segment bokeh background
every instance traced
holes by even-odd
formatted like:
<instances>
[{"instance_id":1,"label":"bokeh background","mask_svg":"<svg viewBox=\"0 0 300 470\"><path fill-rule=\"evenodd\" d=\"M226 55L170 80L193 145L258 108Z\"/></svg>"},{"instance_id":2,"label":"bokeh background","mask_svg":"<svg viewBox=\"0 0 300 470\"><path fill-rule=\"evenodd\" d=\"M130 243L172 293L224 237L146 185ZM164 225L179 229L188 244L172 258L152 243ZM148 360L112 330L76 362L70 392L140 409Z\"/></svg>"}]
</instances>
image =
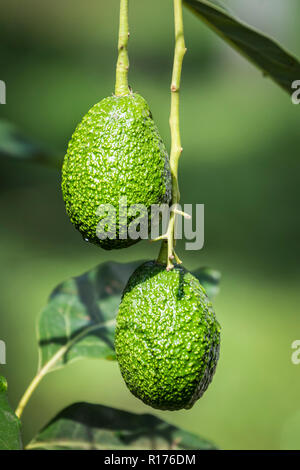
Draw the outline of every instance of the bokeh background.
<instances>
[{"instance_id":1,"label":"bokeh background","mask_svg":"<svg viewBox=\"0 0 300 470\"><path fill-rule=\"evenodd\" d=\"M213 441L222 449L300 449L300 367L291 363L291 343L300 337L299 198L300 157L299 108L291 103L289 96L226 45L187 10L184 16L188 51L184 65L182 96L182 136L184 151L180 165L180 180L183 203L205 203L205 248L199 252L184 252L183 245L178 246L186 268L192 269L205 265L220 270L223 274L221 291L215 303L218 318L223 327L221 356L214 381L205 395L190 411L160 412L149 409L129 393L121 378L117 364L101 361L81 361L46 377L25 410L23 427L25 442L64 406L76 401L89 401L136 412L151 412ZM118 0L9 1L0 0L0 78L7 83L7 105L0 105L0 116L16 124L27 135L53 152L53 157L62 156L76 124L93 104L113 92L118 22ZM1 367L1 373L8 378L10 401L14 406L36 371L37 355L35 324L38 312L43 308L52 289L68 277L77 275L106 260L128 261L155 257L159 247L143 242L123 252L107 253L82 241L65 214L60 187L60 172L46 166L3 157L1 163L0 214L0 259L1 267L0 298L0 338L7 342L7 365ZM168 121L170 99L169 92L173 51L172 0L131 0L130 85L147 99L166 143L170 143ZM300 5L298 0L254 0L247 2L229 0L224 2L245 20L276 38L293 53L300 56Z\"/></svg>"}]
</instances>

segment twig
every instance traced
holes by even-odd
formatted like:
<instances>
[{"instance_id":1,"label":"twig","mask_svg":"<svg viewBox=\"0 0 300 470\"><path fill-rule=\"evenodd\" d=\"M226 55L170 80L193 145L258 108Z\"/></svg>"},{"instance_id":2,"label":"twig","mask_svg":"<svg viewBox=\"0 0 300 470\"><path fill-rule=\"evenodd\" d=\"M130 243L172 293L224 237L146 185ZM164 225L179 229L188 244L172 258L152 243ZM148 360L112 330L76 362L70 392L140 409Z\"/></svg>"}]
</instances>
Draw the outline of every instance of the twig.
<instances>
[{"instance_id":1,"label":"twig","mask_svg":"<svg viewBox=\"0 0 300 470\"><path fill-rule=\"evenodd\" d=\"M128 0L120 0L120 21L119 30L118 53L118 58L116 72L116 77L115 94L118 96L123 96L129 94L128 81L129 60L128 53L128 40L129 36L128 13Z\"/></svg>"},{"instance_id":2,"label":"twig","mask_svg":"<svg viewBox=\"0 0 300 470\"><path fill-rule=\"evenodd\" d=\"M182 0L174 0L175 37L175 49L173 71L171 87L171 107L170 120L171 138L172 142L171 145L170 164L172 180L172 204L174 208L179 203L180 195L178 181L178 165L179 159L183 150L181 145L179 103L180 105L180 90L181 78L183 59L186 52L184 33L182 6ZM168 229L166 235L167 240L163 240L158 260L158 262L167 263L167 271L174 267L172 260L175 259L176 263L180 264L181 262L175 252L175 224L178 211L174 210L171 213Z\"/></svg>"},{"instance_id":3,"label":"twig","mask_svg":"<svg viewBox=\"0 0 300 470\"><path fill-rule=\"evenodd\" d=\"M78 342L87 335L92 332L97 330L103 326L107 326L115 323L115 320L111 321L112 322L107 322L103 325L99 324L91 326L81 332L71 340L67 342L67 344L60 348L53 357L40 368L30 384L26 390L19 403L15 412L16 416L20 418L30 398L42 380L44 376L48 374L64 355L71 349L74 344Z\"/></svg>"}]
</instances>

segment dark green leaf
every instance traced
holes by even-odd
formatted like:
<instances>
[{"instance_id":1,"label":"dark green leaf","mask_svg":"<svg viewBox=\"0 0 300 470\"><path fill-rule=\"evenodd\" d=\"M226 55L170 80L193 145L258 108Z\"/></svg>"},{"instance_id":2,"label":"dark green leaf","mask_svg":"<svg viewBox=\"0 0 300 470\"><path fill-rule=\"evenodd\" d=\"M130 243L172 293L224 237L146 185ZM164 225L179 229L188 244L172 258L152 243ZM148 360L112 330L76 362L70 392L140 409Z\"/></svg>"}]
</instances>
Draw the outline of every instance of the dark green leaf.
<instances>
[{"instance_id":1,"label":"dark green leaf","mask_svg":"<svg viewBox=\"0 0 300 470\"><path fill-rule=\"evenodd\" d=\"M213 300L219 292L219 286L221 278L221 275L219 271L213 270L209 268L201 268L193 272L194 276L197 277L200 283L205 289L207 294L211 301L212 300Z\"/></svg>"},{"instance_id":2,"label":"dark green leaf","mask_svg":"<svg viewBox=\"0 0 300 470\"><path fill-rule=\"evenodd\" d=\"M55 167L60 166L60 162L58 157L50 156L48 152L39 145L28 138L14 125L4 120L0 120L0 157L8 157L46 164Z\"/></svg>"},{"instance_id":3,"label":"dark green leaf","mask_svg":"<svg viewBox=\"0 0 300 470\"><path fill-rule=\"evenodd\" d=\"M84 403L79 403L66 408L47 425L27 447L29 449L70 450L133 449L151 449L165 450L170 449L174 450L179 449L216 449L213 444L195 435L180 429L168 423L149 414L139 415L103 406Z\"/></svg>"},{"instance_id":4,"label":"dark green leaf","mask_svg":"<svg viewBox=\"0 0 300 470\"><path fill-rule=\"evenodd\" d=\"M292 83L300 78L300 62L273 40L234 17L225 7L219 5L219 2L206 0L184 0L185 5L195 13L212 29L223 39L260 69L286 91L291 94L291 89Z\"/></svg>"},{"instance_id":5,"label":"dark green leaf","mask_svg":"<svg viewBox=\"0 0 300 470\"><path fill-rule=\"evenodd\" d=\"M22 447L20 432L20 422L10 407L7 396L7 382L5 378L0 376L0 450L20 450Z\"/></svg>"},{"instance_id":6,"label":"dark green leaf","mask_svg":"<svg viewBox=\"0 0 300 470\"><path fill-rule=\"evenodd\" d=\"M48 372L81 358L92 358L115 359L114 338L115 320L120 299L128 278L139 264L138 262L125 264L111 262L100 265L81 276L73 278L59 285L51 295L48 304L41 313L38 324L40 360L40 369L46 367Z\"/></svg>"},{"instance_id":7,"label":"dark green leaf","mask_svg":"<svg viewBox=\"0 0 300 470\"><path fill-rule=\"evenodd\" d=\"M225 11L229 12L229 11L228 7L223 4L220 0L209 0L210 2L211 3L217 6Z\"/></svg>"}]
</instances>

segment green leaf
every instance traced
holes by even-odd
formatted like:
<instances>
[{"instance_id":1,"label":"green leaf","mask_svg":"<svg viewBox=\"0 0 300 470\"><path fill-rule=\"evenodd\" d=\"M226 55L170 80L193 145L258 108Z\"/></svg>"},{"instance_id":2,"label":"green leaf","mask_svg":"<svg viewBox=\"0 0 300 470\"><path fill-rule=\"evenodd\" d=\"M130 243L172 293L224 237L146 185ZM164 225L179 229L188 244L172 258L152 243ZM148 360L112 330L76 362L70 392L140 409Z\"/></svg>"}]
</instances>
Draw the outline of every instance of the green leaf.
<instances>
[{"instance_id":1,"label":"green leaf","mask_svg":"<svg viewBox=\"0 0 300 470\"><path fill-rule=\"evenodd\" d=\"M67 408L57 415L37 436L27 447L28 449L69 450L106 450L117 449L121 450L136 449L154 449L158 450L177 449L216 449L213 444L195 435L185 431L149 414L139 415L99 405L84 403L77 403Z\"/></svg>"},{"instance_id":2,"label":"green leaf","mask_svg":"<svg viewBox=\"0 0 300 470\"><path fill-rule=\"evenodd\" d=\"M4 120L0 120L0 157L6 157L36 162L55 167L60 166L60 159L51 155L40 145L25 136L16 126L9 122Z\"/></svg>"},{"instance_id":3,"label":"green leaf","mask_svg":"<svg viewBox=\"0 0 300 470\"><path fill-rule=\"evenodd\" d=\"M52 293L48 303L40 315L38 323L39 357L39 372L43 369L43 375L64 366L73 361L84 358L106 359L115 360L114 341L115 321L122 293L129 278L133 272L143 261L125 264L112 262L103 264L80 276L68 280L59 285ZM220 278L220 273L206 268L198 270L194 273L206 290L210 299L216 295Z\"/></svg>"},{"instance_id":4,"label":"green leaf","mask_svg":"<svg viewBox=\"0 0 300 470\"><path fill-rule=\"evenodd\" d=\"M263 71L264 75L268 76L275 81L278 85L291 94L291 89L292 83L300 78L300 62L273 40L234 17L225 7L220 6L219 2L206 0L184 0L185 5L196 14L215 32L235 49Z\"/></svg>"},{"instance_id":5,"label":"green leaf","mask_svg":"<svg viewBox=\"0 0 300 470\"><path fill-rule=\"evenodd\" d=\"M208 296L210 300L215 300L214 299L219 292L219 286L221 278L221 275L219 271L213 270L209 268L201 268L193 272L193 274L199 281L206 291L207 295Z\"/></svg>"},{"instance_id":6,"label":"green leaf","mask_svg":"<svg viewBox=\"0 0 300 470\"><path fill-rule=\"evenodd\" d=\"M229 12L229 8L220 1L218 0L209 0L210 2L211 3L217 6L227 12Z\"/></svg>"},{"instance_id":7,"label":"green leaf","mask_svg":"<svg viewBox=\"0 0 300 470\"><path fill-rule=\"evenodd\" d=\"M0 376L0 450L20 450L22 447L20 431L20 422L10 407L7 396L7 382L5 378Z\"/></svg>"},{"instance_id":8,"label":"green leaf","mask_svg":"<svg viewBox=\"0 0 300 470\"><path fill-rule=\"evenodd\" d=\"M123 290L129 277L139 264L138 262L126 264L110 262L99 266L84 274L66 281L57 287L51 295L48 304L41 313L38 324L39 348L40 357L39 369L46 367L47 373L80 358L92 358L115 359L114 344L114 334L116 314Z\"/></svg>"}]
</instances>

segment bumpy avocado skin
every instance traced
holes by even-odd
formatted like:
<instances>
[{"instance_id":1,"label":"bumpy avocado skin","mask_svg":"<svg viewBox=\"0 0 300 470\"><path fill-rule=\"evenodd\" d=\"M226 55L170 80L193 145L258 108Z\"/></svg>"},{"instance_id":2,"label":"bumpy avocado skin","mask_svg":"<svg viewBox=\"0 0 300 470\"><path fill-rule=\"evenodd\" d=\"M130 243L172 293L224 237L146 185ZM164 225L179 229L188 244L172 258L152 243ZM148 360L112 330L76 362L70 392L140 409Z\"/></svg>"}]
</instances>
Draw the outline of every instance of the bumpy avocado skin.
<instances>
[{"instance_id":1,"label":"bumpy avocado skin","mask_svg":"<svg viewBox=\"0 0 300 470\"><path fill-rule=\"evenodd\" d=\"M182 267L178 266L168 272L165 267L151 260L139 267L132 275L124 291L118 314L115 341L116 353L122 375L130 391L148 405L158 409L167 410L189 409L203 394L212 380L219 357L220 337L220 327L204 289L196 278Z\"/></svg>"},{"instance_id":2,"label":"bumpy avocado skin","mask_svg":"<svg viewBox=\"0 0 300 470\"><path fill-rule=\"evenodd\" d=\"M119 239L119 203L121 197L127 197L127 207L136 204L144 204L147 208L150 222L150 205L155 204L169 204L171 199L171 178L168 154L153 119L147 103L140 95L132 93L122 97L112 96L105 99L93 106L76 129L69 144L62 171L62 190L67 212L72 222L86 240L101 246L105 249L123 248L131 245L140 240L125 239ZM103 217L96 215L97 209L102 204L112 204L116 210L117 235L116 240L100 240L96 233L97 225ZM128 225L135 217L128 217L125 229L126 234Z\"/></svg>"}]
</instances>

